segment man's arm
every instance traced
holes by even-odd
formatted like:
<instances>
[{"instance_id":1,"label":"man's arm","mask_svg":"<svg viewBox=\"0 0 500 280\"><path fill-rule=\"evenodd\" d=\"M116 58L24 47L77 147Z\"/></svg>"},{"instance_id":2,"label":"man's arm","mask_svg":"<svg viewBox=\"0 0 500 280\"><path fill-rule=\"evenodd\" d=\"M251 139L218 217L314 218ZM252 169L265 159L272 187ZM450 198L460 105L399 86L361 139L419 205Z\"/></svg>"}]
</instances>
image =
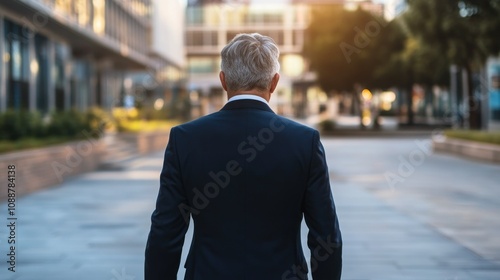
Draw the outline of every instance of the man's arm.
<instances>
[{"instance_id":1,"label":"man's arm","mask_svg":"<svg viewBox=\"0 0 500 280\"><path fill-rule=\"evenodd\" d=\"M189 216L185 220L180 210L179 205L188 205L187 199L182 184L181 178L175 138L175 128L173 128L170 133L169 141L165 153L163 167L160 176L160 186L155 209L151 218L152 223L146 247L145 256L145 280L176 280L185 236L189 223Z\"/></svg>"},{"instance_id":2,"label":"man's arm","mask_svg":"<svg viewBox=\"0 0 500 280\"><path fill-rule=\"evenodd\" d=\"M310 161L308 184L304 202L304 213L305 221L309 229L308 238L308 246L311 251L311 272L314 280L337 280L341 279L342 258L342 239L332 194L329 181L329 173L325 157L324 149L319 139L319 134L316 130L313 137L311 163Z\"/></svg>"}]
</instances>

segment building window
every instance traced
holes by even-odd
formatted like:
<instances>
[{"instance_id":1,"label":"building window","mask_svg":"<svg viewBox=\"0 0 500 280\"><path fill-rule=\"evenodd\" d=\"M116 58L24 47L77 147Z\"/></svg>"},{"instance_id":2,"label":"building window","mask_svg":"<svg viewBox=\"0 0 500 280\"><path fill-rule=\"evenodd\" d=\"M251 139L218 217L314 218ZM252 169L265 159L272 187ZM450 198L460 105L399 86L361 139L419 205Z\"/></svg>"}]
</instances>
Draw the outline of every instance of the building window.
<instances>
[{"instance_id":1,"label":"building window","mask_svg":"<svg viewBox=\"0 0 500 280\"><path fill-rule=\"evenodd\" d=\"M84 60L78 60L73 62L70 84L70 93L71 91L70 103L72 108L82 110L88 108L90 100L89 84L90 70L90 66L88 62Z\"/></svg>"},{"instance_id":2,"label":"building window","mask_svg":"<svg viewBox=\"0 0 500 280\"><path fill-rule=\"evenodd\" d=\"M226 36L227 42L228 43L239 34L243 32L233 32L229 31L231 32L227 32L227 38Z\"/></svg>"},{"instance_id":3,"label":"building window","mask_svg":"<svg viewBox=\"0 0 500 280\"><path fill-rule=\"evenodd\" d=\"M94 5L93 18L93 29L96 34L100 35L104 35L105 31L105 0L92 0Z\"/></svg>"},{"instance_id":4,"label":"building window","mask_svg":"<svg viewBox=\"0 0 500 280\"><path fill-rule=\"evenodd\" d=\"M304 32L302 31L294 31L292 34L292 45L295 46L302 47L304 43Z\"/></svg>"},{"instance_id":5,"label":"building window","mask_svg":"<svg viewBox=\"0 0 500 280\"><path fill-rule=\"evenodd\" d=\"M283 15L282 13L260 12L258 13L251 13L247 14L246 22L250 24L268 25L269 24L282 24L283 22Z\"/></svg>"},{"instance_id":6,"label":"building window","mask_svg":"<svg viewBox=\"0 0 500 280\"><path fill-rule=\"evenodd\" d=\"M149 10L150 3L147 2L149 1L129 0L122 0L126 3L124 4L131 7L132 13L142 18L147 18L150 14L150 8Z\"/></svg>"},{"instance_id":7,"label":"building window","mask_svg":"<svg viewBox=\"0 0 500 280\"><path fill-rule=\"evenodd\" d=\"M189 73L193 74L210 73L214 73L218 72L219 68L219 60L218 58L210 57L192 57L188 59L188 69Z\"/></svg>"},{"instance_id":8,"label":"building window","mask_svg":"<svg viewBox=\"0 0 500 280\"><path fill-rule=\"evenodd\" d=\"M66 47L60 44L56 44L55 49L55 61L53 71L53 79L55 82L55 98L56 110L64 110L66 101L65 92L65 63L68 58L68 51Z\"/></svg>"},{"instance_id":9,"label":"building window","mask_svg":"<svg viewBox=\"0 0 500 280\"><path fill-rule=\"evenodd\" d=\"M38 66L38 70L36 73L36 85L37 91L36 102L37 110L43 113L47 113L49 109L48 98L49 100L48 89L48 82L50 78L49 72L48 55L48 39L41 35L37 34L35 37L35 41L36 59Z\"/></svg>"},{"instance_id":10,"label":"building window","mask_svg":"<svg viewBox=\"0 0 500 280\"><path fill-rule=\"evenodd\" d=\"M90 19L90 6L88 0L75 0L75 2L74 6L78 24L82 26L86 27L89 25Z\"/></svg>"},{"instance_id":11,"label":"building window","mask_svg":"<svg viewBox=\"0 0 500 280\"><path fill-rule=\"evenodd\" d=\"M214 31L209 31L211 32L206 32L206 38L205 36L206 41L206 45L215 46L219 45L218 44L218 32Z\"/></svg>"},{"instance_id":12,"label":"building window","mask_svg":"<svg viewBox=\"0 0 500 280\"><path fill-rule=\"evenodd\" d=\"M71 2L73 1L69 0L55 0L55 10L70 16L72 15Z\"/></svg>"},{"instance_id":13,"label":"building window","mask_svg":"<svg viewBox=\"0 0 500 280\"><path fill-rule=\"evenodd\" d=\"M109 2L107 6L106 7L105 16L105 20L107 23L105 26L105 34L110 37L114 39L117 39L117 34L116 30L117 26L116 16L116 12L115 6L113 2Z\"/></svg>"},{"instance_id":14,"label":"building window","mask_svg":"<svg viewBox=\"0 0 500 280\"><path fill-rule=\"evenodd\" d=\"M24 37L23 27L5 19L4 25L5 43L5 52L4 57L7 61L6 82L7 80L7 107L14 109L29 109L29 76L30 68L28 38Z\"/></svg>"},{"instance_id":15,"label":"building window","mask_svg":"<svg viewBox=\"0 0 500 280\"><path fill-rule=\"evenodd\" d=\"M186 21L188 25L199 25L203 24L204 20L203 13L204 12L202 7L188 7L186 13Z\"/></svg>"},{"instance_id":16,"label":"building window","mask_svg":"<svg viewBox=\"0 0 500 280\"><path fill-rule=\"evenodd\" d=\"M188 31L186 37L186 45L189 46L198 46L196 47L205 46L217 46L218 42L217 40L218 36L217 35L217 31Z\"/></svg>"},{"instance_id":17,"label":"building window","mask_svg":"<svg viewBox=\"0 0 500 280\"><path fill-rule=\"evenodd\" d=\"M282 46L284 45L284 31L282 30L267 30L265 31L263 30L258 32L261 34L270 37L274 40L277 45Z\"/></svg>"}]
</instances>

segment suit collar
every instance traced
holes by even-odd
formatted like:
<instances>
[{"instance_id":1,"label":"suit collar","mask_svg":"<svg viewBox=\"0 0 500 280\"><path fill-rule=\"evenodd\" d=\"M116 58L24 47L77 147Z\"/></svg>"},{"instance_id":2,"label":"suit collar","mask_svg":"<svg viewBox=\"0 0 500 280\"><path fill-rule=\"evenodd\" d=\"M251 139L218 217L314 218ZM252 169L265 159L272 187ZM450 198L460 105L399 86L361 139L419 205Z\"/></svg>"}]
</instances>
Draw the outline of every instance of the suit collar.
<instances>
[{"instance_id":1,"label":"suit collar","mask_svg":"<svg viewBox=\"0 0 500 280\"><path fill-rule=\"evenodd\" d=\"M268 102L262 97L257 95L251 94L239 94L235 95L230 98L229 98L228 102L239 100L248 99L255 100L263 102L267 104Z\"/></svg>"},{"instance_id":2,"label":"suit collar","mask_svg":"<svg viewBox=\"0 0 500 280\"><path fill-rule=\"evenodd\" d=\"M225 110L244 109L255 109L262 110L274 113L270 107L266 103L256 100L247 99L243 99L241 100L237 100L226 103L224 107L220 111Z\"/></svg>"}]
</instances>

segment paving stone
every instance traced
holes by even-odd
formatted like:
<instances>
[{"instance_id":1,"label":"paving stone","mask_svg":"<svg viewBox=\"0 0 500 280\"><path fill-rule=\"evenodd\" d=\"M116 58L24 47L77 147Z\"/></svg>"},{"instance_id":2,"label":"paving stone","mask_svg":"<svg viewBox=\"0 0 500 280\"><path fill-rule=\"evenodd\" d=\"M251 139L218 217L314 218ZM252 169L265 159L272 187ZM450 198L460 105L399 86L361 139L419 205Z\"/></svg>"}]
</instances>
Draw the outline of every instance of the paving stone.
<instances>
[{"instance_id":1,"label":"paving stone","mask_svg":"<svg viewBox=\"0 0 500 280\"><path fill-rule=\"evenodd\" d=\"M328 158L334 195L344 240L343 280L500 280L500 258L498 233L500 228L497 217L500 209L500 191L496 186L500 179L500 167L441 155L430 155L400 185L390 187L384 176L384 172L397 172L400 156L406 157L416 148L415 139L358 139L343 138L339 139L323 139ZM0 279L13 280L56 280L60 279L93 280L137 280L143 278L144 249L150 224L150 217L156 198L163 151L130 161L121 170L92 172L66 181L62 185L18 198L17 258L16 273L8 272L5 259L7 227L0 227ZM184 263L192 236L192 224L187 233L181 263ZM303 222L301 235L305 254L308 259L310 255L306 245L307 228ZM177 279L183 279L184 270L181 265ZM6 221L5 211L1 210L0 218ZM6 203L1 203L0 209L6 209Z\"/></svg>"}]
</instances>

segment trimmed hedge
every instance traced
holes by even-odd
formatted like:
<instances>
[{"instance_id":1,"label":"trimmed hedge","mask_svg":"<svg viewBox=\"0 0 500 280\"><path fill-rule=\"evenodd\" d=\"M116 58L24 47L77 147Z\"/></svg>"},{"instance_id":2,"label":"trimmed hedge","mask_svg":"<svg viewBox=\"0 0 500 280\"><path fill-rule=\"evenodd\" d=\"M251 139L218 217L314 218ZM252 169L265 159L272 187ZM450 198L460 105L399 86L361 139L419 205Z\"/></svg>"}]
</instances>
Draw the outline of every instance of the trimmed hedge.
<instances>
[{"instance_id":1,"label":"trimmed hedge","mask_svg":"<svg viewBox=\"0 0 500 280\"><path fill-rule=\"evenodd\" d=\"M491 132L483 131L461 130L446 130L445 135L450 138L454 138L473 141L487 143L500 145L500 131Z\"/></svg>"},{"instance_id":2,"label":"trimmed hedge","mask_svg":"<svg viewBox=\"0 0 500 280\"><path fill-rule=\"evenodd\" d=\"M47 138L37 138L39 139L31 138L26 138L15 141L0 140L0 154L19 150L45 147L50 145L54 145L62 143L76 139L72 138L58 137L49 137Z\"/></svg>"},{"instance_id":3,"label":"trimmed hedge","mask_svg":"<svg viewBox=\"0 0 500 280\"><path fill-rule=\"evenodd\" d=\"M110 128L118 130L120 132L138 132L147 131L168 130L179 122L172 120L144 120L144 116L141 116L141 111L136 109L128 110L121 108L116 108L112 115L99 108L96 107L84 112L74 110L53 112L44 116L37 112L21 111L9 110L0 114L0 153L29 148L41 147L54 144L85 138L84 131L89 132L85 135L91 135L98 136L102 133L96 133Z\"/></svg>"},{"instance_id":4,"label":"trimmed hedge","mask_svg":"<svg viewBox=\"0 0 500 280\"><path fill-rule=\"evenodd\" d=\"M336 126L336 125L335 121L331 120L324 120L320 122L317 124L318 128L321 132L331 132L335 130Z\"/></svg>"},{"instance_id":5,"label":"trimmed hedge","mask_svg":"<svg viewBox=\"0 0 500 280\"><path fill-rule=\"evenodd\" d=\"M40 115L35 113L31 113L26 111L14 111L10 110L0 115L0 140L17 140L22 138L31 137L43 137L45 132L43 123L42 123Z\"/></svg>"},{"instance_id":6,"label":"trimmed hedge","mask_svg":"<svg viewBox=\"0 0 500 280\"><path fill-rule=\"evenodd\" d=\"M16 111L10 110L0 115L0 140L15 141L22 139L39 139L59 137L70 139L80 137L82 132L85 130L89 131L101 128L109 123L106 120L106 114L101 109L93 108L86 112L82 112L74 110L53 112L42 118L38 112L20 111Z\"/></svg>"}]
</instances>

